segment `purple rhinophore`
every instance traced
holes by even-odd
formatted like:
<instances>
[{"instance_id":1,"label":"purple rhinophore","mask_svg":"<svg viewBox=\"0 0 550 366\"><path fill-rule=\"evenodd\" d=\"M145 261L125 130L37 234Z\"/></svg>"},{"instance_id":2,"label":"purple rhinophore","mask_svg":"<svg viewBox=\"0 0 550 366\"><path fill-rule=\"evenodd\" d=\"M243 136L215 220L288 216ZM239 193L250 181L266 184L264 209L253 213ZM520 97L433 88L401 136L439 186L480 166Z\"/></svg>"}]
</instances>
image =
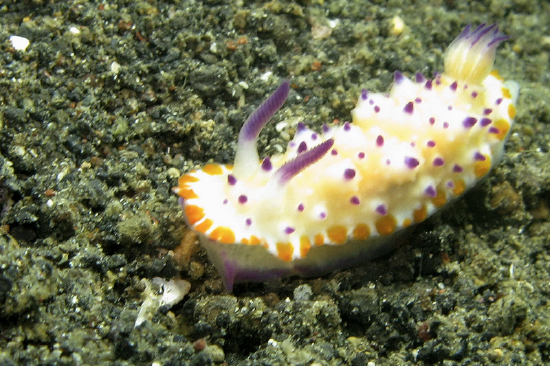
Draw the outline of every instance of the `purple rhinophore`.
<instances>
[{"instance_id":1,"label":"purple rhinophore","mask_svg":"<svg viewBox=\"0 0 550 366\"><path fill-rule=\"evenodd\" d=\"M433 85L432 84L432 80L427 80L429 81L426 81L425 85L425 89L430 90L432 90Z\"/></svg>"},{"instance_id":2,"label":"purple rhinophore","mask_svg":"<svg viewBox=\"0 0 550 366\"><path fill-rule=\"evenodd\" d=\"M403 109L404 112L410 114L414 113L413 112L414 107L413 102L408 102Z\"/></svg>"},{"instance_id":3,"label":"purple rhinophore","mask_svg":"<svg viewBox=\"0 0 550 366\"><path fill-rule=\"evenodd\" d=\"M350 180L354 178L356 174L356 171L353 169L349 168L344 170L344 177L346 180Z\"/></svg>"},{"instance_id":4,"label":"purple rhinophore","mask_svg":"<svg viewBox=\"0 0 550 366\"><path fill-rule=\"evenodd\" d=\"M387 206L384 204L380 204L382 205L377 206L375 211L379 214L382 215L386 215L387 213Z\"/></svg>"},{"instance_id":5,"label":"purple rhinophore","mask_svg":"<svg viewBox=\"0 0 550 366\"><path fill-rule=\"evenodd\" d=\"M474 156L474 159L478 161L485 161L486 159L486 157L482 154L480 152L476 152Z\"/></svg>"},{"instance_id":6,"label":"purple rhinophore","mask_svg":"<svg viewBox=\"0 0 550 366\"><path fill-rule=\"evenodd\" d=\"M285 230L285 234L293 234L291 233L295 232L296 229L291 227L286 227Z\"/></svg>"},{"instance_id":7,"label":"purple rhinophore","mask_svg":"<svg viewBox=\"0 0 550 366\"><path fill-rule=\"evenodd\" d=\"M482 118L480 121L480 126L484 127L490 124L491 124L492 120L488 118Z\"/></svg>"},{"instance_id":8,"label":"purple rhinophore","mask_svg":"<svg viewBox=\"0 0 550 366\"><path fill-rule=\"evenodd\" d=\"M319 215L320 219L325 219L327 216L328 215L324 212L321 212Z\"/></svg>"},{"instance_id":9,"label":"purple rhinophore","mask_svg":"<svg viewBox=\"0 0 550 366\"><path fill-rule=\"evenodd\" d=\"M367 89L362 89L361 94L361 99L365 101L368 99L368 93Z\"/></svg>"},{"instance_id":10,"label":"purple rhinophore","mask_svg":"<svg viewBox=\"0 0 550 366\"><path fill-rule=\"evenodd\" d=\"M460 165L456 164L453 167L453 172L456 173L461 173L463 172L463 168Z\"/></svg>"},{"instance_id":11,"label":"purple rhinophore","mask_svg":"<svg viewBox=\"0 0 550 366\"><path fill-rule=\"evenodd\" d=\"M500 130L498 128L491 126L488 131L490 133L495 134L499 134L500 132Z\"/></svg>"},{"instance_id":12,"label":"purple rhinophore","mask_svg":"<svg viewBox=\"0 0 550 366\"><path fill-rule=\"evenodd\" d=\"M275 174L280 184L285 184L298 174L308 167L320 160L332 147L334 143L334 139L329 139L299 155L295 158L287 162L280 168L279 168Z\"/></svg>"},{"instance_id":13,"label":"purple rhinophore","mask_svg":"<svg viewBox=\"0 0 550 366\"><path fill-rule=\"evenodd\" d=\"M331 155L335 156L339 154L338 153L336 149L332 149L331 151Z\"/></svg>"},{"instance_id":14,"label":"purple rhinophore","mask_svg":"<svg viewBox=\"0 0 550 366\"><path fill-rule=\"evenodd\" d=\"M406 164L408 168L412 169L416 168L419 164L419 162L416 158L412 157L407 157L407 155L404 159L405 166Z\"/></svg>"},{"instance_id":15,"label":"purple rhinophore","mask_svg":"<svg viewBox=\"0 0 550 366\"><path fill-rule=\"evenodd\" d=\"M304 204L302 203L301 202L298 206L297 210L300 212L303 212L305 208Z\"/></svg>"},{"instance_id":16,"label":"purple rhinophore","mask_svg":"<svg viewBox=\"0 0 550 366\"><path fill-rule=\"evenodd\" d=\"M432 125L436 124L435 123L435 119L434 117L430 117L429 119L429 123Z\"/></svg>"},{"instance_id":17,"label":"purple rhinophore","mask_svg":"<svg viewBox=\"0 0 550 366\"><path fill-rule=\"evenodd\" d=\"M430 147L434 147L436 146L436 142L432 140L428 140L430 141L427 141L427 146Z\"/></svg>"},{"instance_id":18,"label":"purple rhinophore","mask_svg":"<svg viewBox=\"0 0 550 366\"><path fill-rule=\"evenodd\" d=\"M433 198L437 196L437 192L435 188L431 185L427 187L424 192L427 195L425 196L431 197Z\"/></svg>"},{"instance_id":19,"label":"purple rhinophore","mask_svg":"<svg viewBox=\"0 0 550 366\"><path fill-rule=\"evenodd\" d=\"M261 130L276 112L284 103L288 96L290 88L290 84L289 80L285 80L275 91L272 95L259 106L248 118L242 127L239 134L239 142L244 141L255 141L258 137Z\"/></svg>"},{"instance_id":20,"label":"purple rhinophore","mask_svg":"<svg viewBox=\"0 0 550 366\"><path fill-rule=\"evenodd\" d=\"M241 204L245 204L248 200L247 196L245 195L240 195L238 198L238 202Z\"/></svg>"},{"instance_id":21,"label":"purple rhinophore","mask_svg":"<svg viewBox=\"0 0 550 366\"><path fill-rule=\"evenodd\" d=\"M301 122L300 121L297 125L296 130L297 128L297 133L299 133L305 130L306 128L306 127L305 123Z\"/></svg>"},{"instance_id":22,"label":"purple rhinophore","mask_svg":"<svg viewBox=\"0 0 550 366\"><path fill-rule=\"evenodd\" d=\"M456 81L454 82L450 85L450 88L453 92L457 90L457 87L458 85Z\"/></svg>"},{"instance_id":23,"label":"purple rhinophore","mask_svg":"<svg viewBox=\"0 0 550 366\"><path fill-rule=\"evenodd\" d=\"M376 139L376 146L378 147L382 147L384 144L384 139L382 135L378 135Z\"/></svg>"},{"instance_id":24,"label":"purple rhinophore","mask_svg":"<svg viewBox=\"0 0 550 366\"><path fill-rule=\"evenodd\" d=\"M419 104L420 102L421 104L422 100L420 97L416 97L418 98L415 98L415 103Z\"/></svg>"},{"instance_id":25,"label":"purple rhinophore","mask_svg":"<svg viewBox=\"0 0 550 366\"><path fill-rule=\"evenodd\" d=\"M330 127L325 123L323 123L322 127L322 131L325 133L329 132L330 131Z\"/></svg>"},{"instance_id":26,"label":"purple rhinophore","mask_svg":"<svg viewBox=\"0 0 550 366\"><path fill-rule=\"evenodd\" d=\"M344 131L350 131L351 128L350 123L346 121L343 126Z\"/></svg>"},{"instance_id":27,"label":"purple rhinophore","mask_svg":"<svg viewBox=\"0 0 550 366\"><path fill-rule=\"evenodd\" d=\"M422 73L417 72L415 76L415 80L417 83L421 83L425 82L426 78L425 77Z\"/></svg>"},{"instance_id":28,"label":"purple rhinophore","mask_svg":"<svg viewBox=\"0 0 550 366\"><path fill-rule=\"evenodd\" d=\"M379 113L380 111L380 107L379 106L375 106L374 109L375 113Z\"/></svg>"},{"instance_id":29,"label":"purple rhinophore","mask_svg":"<svg viewBox=\"0 0 550 366\"><path fill-rule=\"evenodd\" d=\"M354 205L359 205L360 203L360 201L358 197L356 196L352 196L350 200L350 203Z\"/></svg>"},{"instance_id":30,"label":"purple rhinophore","mask_svg":"<svg viewBox=\"0 0 550 366\"><path fill-rule=\"evenodd\" d=\"M264 171L271 171L272 167L272 164L269 157L266 157L263 161L261 165L261 166Z\"/></svg>"},{"instance_id":31,"label":"purple rhinophore","mask_svg":"<svg viewBox=\"0 0 550 366\"><path fill-rule=\"evenodd\" d=\"M444 122L443 124L443 128L446 129L449 127L449 123L448 122Z\"/></svg>"},{"instance_id":32,"label":"purple rhinophore","mask_svg":"<svg viewBox=\"0 0 550 366\"><path fill-rule=\"evenodd\" d=\"M359 152L357 156L358 156L359 159L364 159L365 157L365 153L363 152Z\"/></svg>"},{"instance_id":33,"label":"purple rhinophore","mask_svg":"<svg viewBox=\"0 0 550 366\"><path fill-rule=\"evenodd\" d=\"M474 99L478 96L478 92L474 91L471 93L472 98L474 98Z\"/></svg>"},{"instance_id":34,"label":"purple rhinophore","mask_svg":"<svg viewBox=\"0 0 550 366\"><path fill-rule=\"evenodd\" d=\"M473 117L466 117L463 122L463 126L466 128L470 128L472 127L477 123L477 119Z\"/></svg>"},{"instance_id":35,"label":"purple rhinophore","mask_svg":"<svg viewBox=\"0 0 550 366\"><path fill-rule=\"evenodd\" d=\"M495 105L500 105L502 103L503 99L504 98L497 98L495 102L497 104Z\"/></svg>"},{"instance_id":36,"label":"purple rhinophore","mask_svg":"<svg viewBox=\"0 0 550 366\"><path fill-rule=\"evenodd\" d=\"M397 85L401 84L405 78L403 74L399 71L395 71L394 74L394 84Z\"/></svg>"},{"instance_id":37,"label":"purple rhinophore","mask_svg":"<svg viewBox=\"0 0 550 366\"><path fill-rule=\"evenodd\" d=\"M433 160L433 165L437 167L440 167L444 165L445 163L444 164L444 159L440 157L438 157Z\"/></svg>"},{"instance_id":38,"label":"purple rhinophore","mask_svg":"<svg viewBox=\"0 0 550 366\"><path fill-rule=\"evenodd\" d=\"M234 186L236 184L237 180L232 174L229 174L227 178L228 178L228 184Z\"/></svg>"},{"instance_id":39,"label":"purple rhinophore","mask_svg":"<svg viewBox=\"0 0 550 366\"><path fill-rule=\"evenodd\" d=\"M249 226L252 224L252 220L249 218L248 217L245 221L246 225Z\"/></svg>"},{"instance_id":40,"label":"purple rhinophore","mask_svg":"<svg viewBox=\"0 0 550 366\"><path fill-rule=\"evenodd\" d=\"M315 141L318 137L319 136L315 133L314 132L311 136L311 139Z\"/></svg>"},{"instance_id":41,"label":"purple rhinophore","mask_svg":"<svg viewBox=\"0 0 550 366\"><path fill-rule=\"evenodd\" d=\"M298 154L300 154L306 151L307 149L307 145L305 141L302 141L299 145L297 151Z\"/></svg>"},{"instance_id":42,"label":"purple rhinophore","mask_svg":"<svg viewBox=\"0 0 550 366\"><path fill-rule=\"evenodd\" d=\"M483 112L484 115L488 115L492 113L493 110L489 108L485 108Z\"/></svg>"}]
</instances>

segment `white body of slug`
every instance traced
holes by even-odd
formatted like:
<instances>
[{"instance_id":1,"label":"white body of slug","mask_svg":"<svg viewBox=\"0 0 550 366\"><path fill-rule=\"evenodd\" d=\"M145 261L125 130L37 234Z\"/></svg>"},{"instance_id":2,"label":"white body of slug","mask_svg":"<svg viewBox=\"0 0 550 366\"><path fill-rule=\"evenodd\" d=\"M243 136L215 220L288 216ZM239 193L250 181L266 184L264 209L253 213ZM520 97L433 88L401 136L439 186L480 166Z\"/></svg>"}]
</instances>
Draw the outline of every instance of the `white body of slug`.
<instances>
[{"instance_id":1,"label":"white body of slug","mask_svg":"<svg viewBox=\"0 0 550 366\"><path fill-rule=\"evenodd\" d=\"M393 86L388 95L363 92L352 114L353 121L337 127L324 127L322 135L300 125L285 154L270 157L271 169L264 169L258 160L255 170L233 177L233 166L211 164L182 176L174 191L179 195L189 226L198 233L212 260L221 273L227 288L231 290L234 282L253 281L294 274L309 276L359 264L387 250L409 226L422 221L473 185L499 161L514 118L518 87L515 82L504 82L495 71L490 73L496 47L502 38L494 28L481 27L472 32L467 28L449 48L445 62L445 72L430 81L419 74L413 81L397 72ZM326 154L282 185L274 179L277 168L327 139L334 139L334 144Z\"/></svg>"}]
</instances>

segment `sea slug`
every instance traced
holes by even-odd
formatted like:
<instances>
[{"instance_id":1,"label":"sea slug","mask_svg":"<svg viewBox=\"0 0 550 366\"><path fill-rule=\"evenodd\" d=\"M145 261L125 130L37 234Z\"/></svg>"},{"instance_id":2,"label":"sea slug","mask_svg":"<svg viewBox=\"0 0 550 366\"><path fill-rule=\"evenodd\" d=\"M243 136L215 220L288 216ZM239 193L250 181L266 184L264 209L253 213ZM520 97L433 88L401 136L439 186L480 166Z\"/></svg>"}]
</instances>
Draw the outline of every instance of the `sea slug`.
<instances>
[{"instance_id":1,"label":"sea slug","mask_svg":"<svg viewBox=\"0 0 550 366\"><path fill-rule=\"evenodd\" d=\"M353 122L334 127L324 125L320 134L299 123L294 137L285 153L260 160L256 142L260 131L286 100L291 85L286 80L245 122L240 132L234 165L209 164L182 176L173 191L178 195L189 226L197 233L211 260L220 272L226 288L230 292L235 282L258 281L290 275L313 276L360 264L390 250L411 225L421 222L476 183L499 161L516 112L515 105L519 90L517 83L503 80L492 68L497 46L508 37L500 33L496 25L482 25L473 30L469 24L449 47L444 60L444 72L429 79L419 73L411 80L397 70L389 94L376 94L363 89L356 107L352 112Z\"/></svg>"}]
</instances>

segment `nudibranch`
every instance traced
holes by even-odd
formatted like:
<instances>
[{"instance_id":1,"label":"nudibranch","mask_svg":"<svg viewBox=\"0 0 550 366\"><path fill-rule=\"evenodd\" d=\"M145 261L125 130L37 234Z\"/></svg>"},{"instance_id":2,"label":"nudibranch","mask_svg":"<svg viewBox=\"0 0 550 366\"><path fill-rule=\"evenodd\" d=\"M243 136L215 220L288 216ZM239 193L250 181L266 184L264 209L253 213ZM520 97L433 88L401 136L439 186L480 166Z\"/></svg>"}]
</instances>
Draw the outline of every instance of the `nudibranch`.
<instances>
[{"instance_id":1,"label":"nudibranch","mask_svg":"<svg viewBox=\"0 0 550 366\"><path fill-rule=\"evenodd\" d=\"M337 127L324 125L320 134L299 123L294 137L285 153L260 160L257 150L257 139L261 130L286 100L291 85L286 80L247 120L240 131L234 165L209 164L182 176L173 191L179 196L189 226L197 233L211 260L219 271L228 292L236 282L259 281L288 275L315 276L337 269L359 265L391 249L411 225L421 222L471 187L499 161L516 112L515 105L519 90L517 83L504 80L492 69L497 46L508 37L500 33L496 25L482 25L473 30L469 24L449 46L444 59L444 72L429 79L419 73L411 80L397 70L389 94L376 94L363 89L352 115L352 123L347 122Z\"/></svg>"}]
</instances>

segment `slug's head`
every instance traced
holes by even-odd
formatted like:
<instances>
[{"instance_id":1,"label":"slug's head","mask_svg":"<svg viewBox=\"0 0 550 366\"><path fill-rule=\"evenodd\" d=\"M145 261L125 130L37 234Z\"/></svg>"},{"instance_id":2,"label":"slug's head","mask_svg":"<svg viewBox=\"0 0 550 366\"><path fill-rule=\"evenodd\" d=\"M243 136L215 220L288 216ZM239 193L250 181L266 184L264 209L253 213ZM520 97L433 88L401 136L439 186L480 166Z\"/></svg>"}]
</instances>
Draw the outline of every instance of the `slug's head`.
<instances>
[{"instance_id":1,"label":"slug's head","mask_svg":"<svg viewBox=\"0 0 550 366\"><path fill-rule=\"evenodd\" d=\"M455 79L464 81L468 83L479 85L483 82L490 72L494 62L496 49L501 42L510 37L499 32L497 24L489 25L482 24L473 31L469 24L463 31L451 44L447 50L444 62L445 69L445 73Z\"/></svg>"}]
</instances>

